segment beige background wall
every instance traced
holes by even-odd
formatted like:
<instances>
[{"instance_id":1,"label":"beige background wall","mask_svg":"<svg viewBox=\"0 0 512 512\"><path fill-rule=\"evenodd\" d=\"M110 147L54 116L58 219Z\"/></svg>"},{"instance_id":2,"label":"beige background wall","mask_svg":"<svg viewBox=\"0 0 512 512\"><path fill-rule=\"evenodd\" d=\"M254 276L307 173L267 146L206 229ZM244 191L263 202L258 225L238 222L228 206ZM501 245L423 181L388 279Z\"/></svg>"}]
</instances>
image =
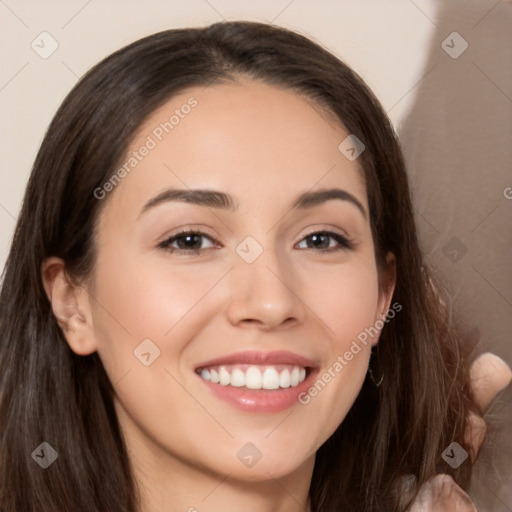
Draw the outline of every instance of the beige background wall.
<instances>
[{"instance_id":1,"label":"beige background wall","mask_svg":"<svg viewBox=\"0 0 512 512\"><path fill-rule=\"evenodd\" d=\"M0 4L0 155L0 269L4 263L30 169L47 126L62 99L86 70L115 49L145 35L172 27L199 26L221 20L243 19L272 22L311 36L338 55L363 76L381 100L401 136L410 172L420 235L427 259L449 288L475 354L490 349L512 365L512 256L512 2L508 0L414 0L309 1L305 0L243 1L228 0L156 1L72 0L68 1L2 0ZM511 466L510 428L512 393L508 388L494 407L495 433L482 454L480 465L476 468L474 494L483 511L512 511L512 483L504 468Z\"/></svg>"}]
</instances>

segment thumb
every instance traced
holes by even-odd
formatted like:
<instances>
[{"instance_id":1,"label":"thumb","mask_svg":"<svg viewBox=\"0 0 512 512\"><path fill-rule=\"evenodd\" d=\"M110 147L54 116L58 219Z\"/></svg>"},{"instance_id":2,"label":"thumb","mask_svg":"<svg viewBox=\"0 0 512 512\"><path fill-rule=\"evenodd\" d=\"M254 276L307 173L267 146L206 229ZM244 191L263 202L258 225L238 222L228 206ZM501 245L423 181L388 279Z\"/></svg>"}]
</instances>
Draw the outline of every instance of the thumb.
<instances>
[{"instance_id":1,"label":"thumb","mask_svg":"<svg viewBox=\"0 0 512 512\"><path fill-rule=\"evenodd\" d=\"M506 363L499 357L491 353L484 353L477 358L472 364L470 370L470 382L476 404L483 415L499 392L506 388L510 383L512 379L512 372ZM470 449L470 458L474 461L485 438L486 430L486 425L482 416L470 411L465 434L465 440Z\"/></svg>"},{"instance_id":2,"label":"thumb","mask_svg":"<svg viewBox=\"0 0 512 512\"><path fill-rule=\"evenodd\" d=\"M470 370L470 381L476 403L484 414L485 412L498 393L507 387L510 383L512 379L512 371L503 359L492 353L482 353L472 364Z\"/></svg>"},{"instance_id":3,"label":"thumb","mask_svg":"<svg viewBox=\"0 0 512 512\"><path fill-rule=\"evenodd\" d=\"M469 495L462 490L449 475L443 474L439 474L422 486L419 493L409 512L478 512Z\"/></svg>"}]
</instances>

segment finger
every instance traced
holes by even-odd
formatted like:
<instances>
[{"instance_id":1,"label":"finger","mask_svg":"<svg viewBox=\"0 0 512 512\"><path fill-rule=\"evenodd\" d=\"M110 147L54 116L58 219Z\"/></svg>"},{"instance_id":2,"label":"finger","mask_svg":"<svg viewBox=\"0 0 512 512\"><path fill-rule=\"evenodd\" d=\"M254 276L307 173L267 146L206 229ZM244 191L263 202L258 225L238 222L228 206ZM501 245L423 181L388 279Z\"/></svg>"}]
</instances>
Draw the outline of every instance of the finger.
<instances>
[{"instance_id":1,"label":"finger","mask_svg":"<svg viewBox=\"0 0 512 512\"><path fill-rule=\"evenodd\" d=\"M479 415L471 411L469 415L465 430L464 439L466 444L469 448L469 456L472 462L474 462L485 439L487 427L484 419Z\"/></svg>"},{"instance_id":2,"label":"finger","mask_svg":"<svg viewBox=\"0 0 512 512\"><path fill-rule=\"evenodd\" d=\"M413 505L409 512L478 512L470 496L459 487L449 475L441 474L433 478L422 487Z\"/></svg>"},{"instance_id":3,"label":"finger","mask_svg":"<svg viewBox=\"0 0 512 512\"><path fill-rule=\"evenodd\" d=\"M512 372L508 365L499 357L494 354L488 353L484 353L477 358L470 367L470 375L471 387L473 391L476 404L484 414L490 404L497 394L509 385L512 379Z\"/></svg>"}]
</instances>

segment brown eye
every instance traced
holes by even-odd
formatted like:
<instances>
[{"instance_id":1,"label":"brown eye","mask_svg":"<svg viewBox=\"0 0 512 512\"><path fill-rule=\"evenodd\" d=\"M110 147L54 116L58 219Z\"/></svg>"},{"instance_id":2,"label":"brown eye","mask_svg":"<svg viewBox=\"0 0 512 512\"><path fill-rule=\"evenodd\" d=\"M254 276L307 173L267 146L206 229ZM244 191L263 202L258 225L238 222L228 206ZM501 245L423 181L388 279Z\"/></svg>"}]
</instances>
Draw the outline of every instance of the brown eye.
<instances>
[{"instance_id":1,"label":"brown eye","mask_svg":"<svg viewBox=\"0 0 512 512\"><path fill-rule=\"evenodd\" d=\"M337 233L326 231L320 231L308 235L298 244L300 245L306 242L306 247L303 246L298 248L313 249L328 250L351 249L351 242L345 237Z\"/></svg>"},{"instance_id":2,"label":"brown eye","mask_svg":"<svg viewBox=\"0 0 512 512\"><path fill-rule=\"evenodd\" d=\"M172 253L176 251L183 253L197 253L210 248L215 244L212 238L204 233L195 231L186 231L170 237L159 244L158 247L166 250ZM204 245L206 242L206 248Z\"/></svg>"}]
</instances>

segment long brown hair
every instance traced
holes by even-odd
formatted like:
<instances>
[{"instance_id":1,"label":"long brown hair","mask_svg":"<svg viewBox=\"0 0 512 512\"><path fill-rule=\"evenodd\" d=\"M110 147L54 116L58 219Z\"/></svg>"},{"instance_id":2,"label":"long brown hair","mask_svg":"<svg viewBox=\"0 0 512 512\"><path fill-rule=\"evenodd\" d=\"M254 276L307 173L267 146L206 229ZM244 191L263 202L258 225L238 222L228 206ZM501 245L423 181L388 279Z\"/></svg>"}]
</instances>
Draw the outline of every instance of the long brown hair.
<instances>
[{"instance_id":1,"label":"long brown hair","mask_svg":"<svg viewBox=\"0 0 512 512\"><path fill-rule=\"evenodd\" d=\"M351 410L335 432L318 451L310 492L312 509L316 512L343 510L367 512L405 510L403 482L413 482L412 492L438 472L450 473L461 484L466 483L460 470L451 471L440 455L453 440L464 446L463 435L470 403L466 367L448 309L442 306L419 250L403 156L393 129L379 102L356 73L319 45L294 32L264 24L248 22L225 22L202 28L170 30L146 37L112 54L88 72L68 95L51 123L33 167L5 269L0 299L0 504L5 512L38 511L135 512L138 508L137 489L112 402L114 390L96 353L82 357L71 351L56 322L41 282L41 264L49 255L62 258L71 277L86 278L95 265L95 225L100 209L108 200L99 201L93 192L114 174L138 128L155 109L185 88L234 80L243 76L292 90L335 114L348 131L366 144L358 162L365 175L377 264L383 269L385 254L393 252L397 261L397 281L393 300L403 308L384 328L372 364L384 370L384 381L378 389L368 378ZM48 443L59 453L58 461L43 471L30 456L43 441Z\"/></svg>"}]
</instances>

